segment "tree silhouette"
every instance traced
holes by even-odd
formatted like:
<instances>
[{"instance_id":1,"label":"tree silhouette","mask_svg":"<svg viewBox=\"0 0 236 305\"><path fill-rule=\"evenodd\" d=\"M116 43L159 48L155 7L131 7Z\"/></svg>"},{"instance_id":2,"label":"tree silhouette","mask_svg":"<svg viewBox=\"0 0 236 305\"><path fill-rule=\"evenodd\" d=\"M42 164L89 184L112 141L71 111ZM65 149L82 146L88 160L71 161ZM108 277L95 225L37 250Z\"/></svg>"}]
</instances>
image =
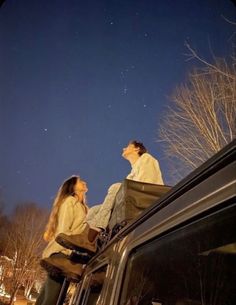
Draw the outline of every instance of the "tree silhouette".
<instances>
[{"instance_id":1,"label":"tree silhouette","mask_svg":"<svg viewBox=\"0 0 236 305\"><path fill-rule=\"evenodd\" d=\"M216 59L214 64L210 64L198 56L196 52L189 47L192 56L198 59L204 64L204 68L194 69L191 73L186 83L178 86L172 95L172 104L168 109L161 124L159 134L159 140L164 144L164 148L167 158L172 166L172 177L176 180L182 177L205 161L234 139L236 134L236 60L233 56L229 62L224 59Z\"/></svg>"},{"instance_id":2,"label":"tree silhouette","mask_svg":"<svg viewBox=\"0 0 236 305\"><path fill-rule=\"evenodd\" d=\"M41 209L34 204L23 204L17 206L14 211L12 216L10 218L10 224L6 236L7 240L6 247L6 253L8 257L12 258L12 263L11 292L10 290L11 297L10 304L12 304L15 296L20 286L26 286L28 295L33 285L37 279L37 277L41 277L39 266L39 260L40 260L42 251L45 245L42 237L48 215L45 211Z\"/></svg>"}]
</instances>

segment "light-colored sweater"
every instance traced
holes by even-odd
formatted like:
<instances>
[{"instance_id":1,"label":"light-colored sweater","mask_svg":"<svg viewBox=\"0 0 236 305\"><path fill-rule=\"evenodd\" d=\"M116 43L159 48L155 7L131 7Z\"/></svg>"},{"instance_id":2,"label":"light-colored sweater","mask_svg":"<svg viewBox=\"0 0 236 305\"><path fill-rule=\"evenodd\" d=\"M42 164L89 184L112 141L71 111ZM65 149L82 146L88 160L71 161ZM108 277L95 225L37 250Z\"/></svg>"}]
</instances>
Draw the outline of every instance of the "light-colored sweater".
<instances>
[{"instance_id":1,"label":"light-colored sweater","mask_svg":"<svg viewBox=\"0 0 236 305\"><path fill-rule=\"evenodd\" d=\"M164 183L163 182L162 175L158 161L148 153L143 153L145 154L141 155L139 159L132 165L132 169L130 173L127 177L127 179L134 180L136 181L150 183L163 185Z\"/></svg>"},{"instance_id":2,"label":"light-colored sweater","mask_svg":"<svg viewBox=\"0 0 236 305\"><path fill-rule=\"evenodd\" d=\"M86 225L85 220L88 208L83 204L79 202L76 198L72 196L68 196L64 201L61 206L59 210L58 219L58 225L56 230L55 235L56 236L61 233L72 235L81 233L84 229ZM51 254L61 252L69 255L71 252L71 250L65 248L60 245L54 239L49 242L47 246L43 252L43 258L49 257Z\"/></svg>"}]
</instances>

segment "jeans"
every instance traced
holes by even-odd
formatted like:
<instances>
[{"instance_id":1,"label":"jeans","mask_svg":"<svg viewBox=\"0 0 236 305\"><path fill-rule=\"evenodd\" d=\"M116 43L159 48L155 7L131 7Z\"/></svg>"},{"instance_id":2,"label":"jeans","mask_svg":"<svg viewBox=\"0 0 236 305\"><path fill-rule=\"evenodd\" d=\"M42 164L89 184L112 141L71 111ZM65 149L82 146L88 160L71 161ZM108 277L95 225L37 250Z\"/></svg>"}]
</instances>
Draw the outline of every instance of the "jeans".
<instances>
[{"instance_id":1,"label":"jeans","mask_svg":"<svg viewBox=\"0 0 236 305\"><path fill-rule=\"evenodd\" d=\"M99 205L94 206L90 208L87 216L86 221L92 229L93 228L100 228L105 229L108 225L111 213L116 195L121 185L121 183L116 183L112 185L111 185L105 198L103 203Z\"/></svg>"}]
</instances>

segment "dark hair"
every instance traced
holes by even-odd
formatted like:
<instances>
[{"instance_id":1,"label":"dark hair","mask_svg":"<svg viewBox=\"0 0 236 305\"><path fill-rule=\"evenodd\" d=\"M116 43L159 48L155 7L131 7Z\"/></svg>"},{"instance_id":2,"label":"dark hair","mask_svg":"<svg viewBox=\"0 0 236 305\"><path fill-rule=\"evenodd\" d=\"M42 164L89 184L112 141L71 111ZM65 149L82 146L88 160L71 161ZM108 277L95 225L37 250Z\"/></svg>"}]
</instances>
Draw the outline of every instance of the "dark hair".
<instances>
[{"instance_id":1,"label":"dark hair","mask_svg":"<svg viewBox=\"0 0 236 305\"><path fill-rule=\"evenodd\" d=\"M147 152L147 150L143 143L141 142L135 141L137 140L133 140L129 142L129 144L133 144L136 148L139 148L138 154L141 156L143 154Z\"/></svg>"},{"instance_id":2,"label":"dark hair","mask_svg":"<svg viewBox=\"0 0 236 305\"><path fill-rule=\"evenodd\" d=\"M74 187L78 179L80 179L80 177L78 176L72 176L63 183L60 189L60 196L61 198L59 199L64 199L66 197L71 195L72 197L74 194Z\"/></svg>"}]
</instances>

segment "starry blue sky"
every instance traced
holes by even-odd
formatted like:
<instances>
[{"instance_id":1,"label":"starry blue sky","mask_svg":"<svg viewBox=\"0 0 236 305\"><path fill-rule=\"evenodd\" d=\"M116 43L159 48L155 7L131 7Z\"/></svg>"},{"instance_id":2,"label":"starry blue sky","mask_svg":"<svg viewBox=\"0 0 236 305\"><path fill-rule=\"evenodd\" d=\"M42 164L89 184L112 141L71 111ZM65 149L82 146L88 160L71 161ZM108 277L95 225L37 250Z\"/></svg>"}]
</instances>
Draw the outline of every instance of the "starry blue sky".
<instances>
[{"instance_id":1,"label":"starry blue sky","mask_svg":"<svg viewBox=\"0 0 236 305\"><path fill-rule=\"evenodd\" d=\"M231 0L145 0L90 0L86 1L74 0L40 0L6 0L0 10L0 194L9 211L17 202L32 201L44 207L50 208L54 195L63 180L73 174L78 174L87 181L89 187L88 198L90 205L102 202L109 184L122 180L129 172L130 167L128 162L121 157L121 151L130 139L136 139L144 142L150 152L159 159L166 183L171 179L161 146L156 141L159 124L169 103L168 97L177 85L184 80L191 67L199 64L195 61L186 61L184 41L188 41L206 60L211 60L212 50L216 56L229 56L231 44L230 38L235 29L223 19L221 15L235 21L235 6Z\"/></svg>"}]
</instances>

